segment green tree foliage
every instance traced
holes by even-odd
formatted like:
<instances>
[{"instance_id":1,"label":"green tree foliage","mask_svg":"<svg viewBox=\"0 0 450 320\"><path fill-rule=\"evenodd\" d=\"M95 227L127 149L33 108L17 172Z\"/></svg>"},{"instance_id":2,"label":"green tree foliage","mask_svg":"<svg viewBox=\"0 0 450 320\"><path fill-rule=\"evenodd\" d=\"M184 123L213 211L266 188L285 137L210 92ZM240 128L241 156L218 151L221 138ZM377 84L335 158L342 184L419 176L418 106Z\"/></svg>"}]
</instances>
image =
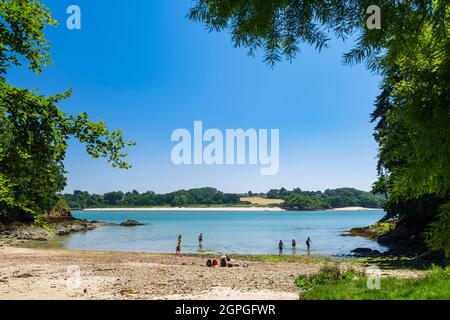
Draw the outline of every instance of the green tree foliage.
<instances>
[{"instance_id":1,"label":"green tree foliage","mask_svg":"<svg viewBox=\"0 0 450 320\"><path fill-rule=\"evenodd\" d=\"M48 65L51 61L49 53L49 44L44 36L43 29L47 26L56 26L57 22L51 16L50 11L37 1L33 0L29 1L19 0L0 0L0 76L6 74L8 68L12 66L21 66L21 60L27 61L31 69L36 72L42 71L44 66Z\"/></svg>"},{"instance_id":2,"label":"green tree foliage","mask_svg":"<svg viewBox=\"0 0 450 320\"><path fill-rule=\"evenodd\" d=\"M73 194L64 194L63 196L71 208L76 209L108 207L143 207L160 206L183 207L191 206L226 205L240 204L240 198L237 194L229 193L224 193L214 188L196 188L198 189L180 190L175 192L163 194L159 194L149 191L141 194L135 190L124 193L119 191L106 193L102 195L89 194L88 192L74 191Z\"/></svg>"},{"instance_id":3,"label":"green tree foliage","mask_svg":"<svg viewBox=\"0 0 450 320\"><path fill-rule=\"evenodd\" d=\"M107 207L140 207L163 206L183 207L196 206L225 205L235 205L240 203L240 195L233 193L224 193L214 188L207 187L187 190L179 190L174 192L163 194L157 194L151 191L140 193L135 190L126 193L119 191L109 192L102 195L90 194L85 191L75 191L71 194L63 194L64 198L72 209L77 209ZM281 198L285 199L283 207L290 210L316 210L352 206L363 206L375 208L379 208L383 206L385 196L378 195L350 188L345 188L330 190L324 192L316 191L301 191L298 187L291 192L283 188L278 190L274 189L266 194L261 194L269 199L269 194L276 195L272 198ZM281 193L285 195L283 197L277 196Z\"/></svg>"},{"instance_id":4,"label":"green tree foliage","mask_svg":"<svg viewBox=\"0 0 450 320\"><path fill-rule=\"evenodd\" d=\"M378 121L375 133L375 137L379 144L379 167L380 179L374 188L389 194L389 199L386 208L390 216L397 216L401 218L401 226L409 232L405 233L410 239L414 237L422 239L426 232L429 246L435 250L443 250L446 254L450 254L450 222L448 211L450 200L450 89L448 81L450 77L450 49L449 32L450 4L443 1L432 1L429 6L429 16L420 21L412 14L408 19L411 24L416 26L414 35L409 33L402 48L393 47L387 52L381 93L376 102L376 108L372 116L373 121Z\"/></svg>"},{"instance_id":5,"label":"green tree foliage","mask_svg":"<svg viewBox=\"0 0 450 320\"><path fill-rule=\"evenodd\" d=\"M211 30L229 30L235 46L246 46L252 54L258 47L265 50L265 60L272 65L284 57L291 60L300 49L300 43L313 45L320 49L326 46L328 37L335 36L343 39L352 34L358 35L354 48L344 55L343 60L348 64L366 62L369 68L382 76L381 95L377 98L373 121L378 121L374 136L380 145L379 160L379 179L374 185L374 191L388 194L386 208L389 216L398 216L408 238L413 239L412 235L420 237L428 230L429 243L433 249L449 252L450 225L447 206L450 201L450 96L448 80L450 76L449 60L450 56L449 27L450 3L445 0L381 0L376 2L363 0L259 1L233 0L197 0L189 15L191 19L202 22ZM366 27L366 9L373 4L380 6L382 15L382 28L370 30Z\"/></svg>"},{"instance_id":6,"label":"green tree foliage","mask_svg":"<svg viewBox=\"0 0 450 320\"><path fill-rule=\"evenodd\" d=\"M68 139L75 138L86 146L86 152L94 158L105 157L115 167L126 169L130 166L123 158L127 156L121 150L134 144L123 138L121 130L110 132L102 121L95 123L84 113L77 115L69 115L61 111L57 105L58 101L70 97L70 90L64 93L46 97L27 89L17 88L7 83L6 75L9 68L20 66L22 61L28 62L31 69L35 72L41 72L44 66L51 62L48 53L49 46L44 37L43 29L48 25L56 25L49 11L37 1L14 0L0 0L0 220L6 221L17 219L33 221L50 212L57 203L59 198L57 194L64 188L65 182L63 161L66 154Z\"/></svg>"},{"instance_id":7,"label":"green tree foliage","mask_svg":"<svg viewBox=\"0 0 450 320\"><path fill-rule=\"evenodd\" d=\"M409 1L381 0L375 2L371 0L271 0L265 1L249 0L196 0L194 7L189 11L189 18L195 21L202 22L212 31L229 30L235 47L248 47L250 56L254 54L258 48L262 48L264 52L264 60L272 66L283 58L292 60L301 49L299 45L304 44L312 46L319 50L327 47L329 40L333 37L344 39L356 33L360 35L353 49L343 57L349 63L365 61L371 69L378 69L385 48L393 43L399 45L406 34L401 32L407 25L409 30L414 31L417 25L409 26L409 15L412 11L415 17L420 19L429 15L429 0ZM383 14L382 25L382 30L367 30L366 25L368 16L366 12L367 8L374 4L380 5ZM392 38L393 33L397 35L398 39Z\"/></svg>"},{"instance_id":8,"label":"green tree foliage","mask_svg":"<svg viewBox=\"0 0 450 320\"><path fill-rule=\"evenodd\" d=\"M290 210L311 210L326 209L330 208L327 202L317 197L310 197L298 194L297 195L293 195L287 198L283 204L283 207Z\"/></svg>"},{"instance_id":9,"label":"green tree foliage","mask_svg":"<svg viewBox=\"0 0 450 320\"><path fill-rule=\"evenodd\" d=\"M385 201L385 196L359 190L352 188L348 188L328 189L323 192L319 191L303 191L299 188L295 188L291 192L283 188L279 190L273 189L269 191L267 197L270 198L277 198L286 199L282 206L289 210L315 210L333 208L338 208L356 206L372 208L382 208Z\"/></svg>"},{"instance_id":10,"label":"green tree foliage","mask_svg":"<svg viewBox=\"0 0 450 320\"><path fill-rule=\"evenodd\" d=\"M450 256L450 236L449 232L450 228L450 204L448 203L439 207L439 212L438 219L431 223L431 227L428 236L428 245L435 250L443 249L446 256Z\"/></svg>"}]
</instances>

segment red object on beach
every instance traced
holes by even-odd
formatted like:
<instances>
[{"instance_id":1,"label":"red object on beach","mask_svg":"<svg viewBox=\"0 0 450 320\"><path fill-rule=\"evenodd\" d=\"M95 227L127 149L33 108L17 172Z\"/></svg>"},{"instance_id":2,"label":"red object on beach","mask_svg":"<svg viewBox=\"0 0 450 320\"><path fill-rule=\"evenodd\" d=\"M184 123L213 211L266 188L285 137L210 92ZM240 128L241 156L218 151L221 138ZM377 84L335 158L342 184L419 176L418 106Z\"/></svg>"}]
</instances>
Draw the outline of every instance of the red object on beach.
<instances>
[{"instance_id":1,"label":"red object on beach","mask_svg":"<svg viewBox=\"0 0 450 320\"><path fill-rule=\"evenodd\" d=\"M212 266L218 266L219 264L219 260L218 259L214 259L212 262Z\"/></svg>"}]
</instances>

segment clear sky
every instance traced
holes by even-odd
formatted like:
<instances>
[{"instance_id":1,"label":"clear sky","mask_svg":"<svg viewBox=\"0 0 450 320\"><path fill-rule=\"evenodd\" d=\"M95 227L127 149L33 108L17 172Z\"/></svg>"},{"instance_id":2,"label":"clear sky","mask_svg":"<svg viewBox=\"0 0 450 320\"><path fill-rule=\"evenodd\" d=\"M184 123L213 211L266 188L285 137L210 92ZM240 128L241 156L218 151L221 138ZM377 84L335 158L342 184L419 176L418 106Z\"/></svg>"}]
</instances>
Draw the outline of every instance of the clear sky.
<instances>
[{"instance_id":1,"label":"clear sky","mask_svg":"<svg viewBox=\"0 0 450 320\"><path fill-rule=\"evenodd\" d=\"M61 104L62 109L71 113L86 111L95 120L104 119L111 128L123 129L126 136L138 143L129 152L129 161L134 165L128 172L110 168L105 160L93 160L83 153L83 147L72 141L65 163L68 179L66 191L83 190L99 193L116 190L128 190L166 192L184 188L211 186L228 192L267 191L272 188L288 188L299 187L305 190L322 190L327 188L350 187L369 190L376 177L376 161L377 147L372 136L373 125L368 121L378 90L378 78L370 74L363 65L348 67L341 63L342 53L352 47L352 42L331 41L329 48L320 53L302 44L302 51L293 63L283 62L272 68L263 63L261 56L249 57L245 48L237 49L233 47L228 32L210 33L204 27L185 18L192 1L160 0L151 1L145 0L124 1L116 0L43 0L60 23L59 27L47 29L46 34L52 45L53 65L37 76L29 72L15 71L10 75L11 83L21 87L38 88L42 94L54 94L72 87L74 96ZM273 176L261 176L257 165L232 166L176 166L171 162L170 153L174 144L169 138L176 127L192 129L194 120L202 120L205 127L224 130L228 128L280 128L280 172ZM66 27L66 8L72 4L80 5L83 29L70 31Z\"/></svg>"}]
</instances>

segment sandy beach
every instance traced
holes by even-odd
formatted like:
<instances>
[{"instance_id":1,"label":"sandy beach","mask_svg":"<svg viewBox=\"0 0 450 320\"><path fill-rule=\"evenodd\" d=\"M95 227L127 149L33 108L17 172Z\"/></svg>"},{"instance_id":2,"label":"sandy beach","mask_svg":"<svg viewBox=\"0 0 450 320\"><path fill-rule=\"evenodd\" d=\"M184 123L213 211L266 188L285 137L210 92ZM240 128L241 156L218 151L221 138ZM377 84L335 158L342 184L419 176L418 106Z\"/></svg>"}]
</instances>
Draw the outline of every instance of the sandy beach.
<instances>
[{"instance_id":1,"label":"sandy beach","mask_svg":"<svg viewBox=\"0 0 450 320\"><path fill-rule=\"evenodd\" d=\"M0 246L0 299L75 299L79 300L100 299L178 299L189 300L238 299L261 300L270 299L289 300L298 299L299 292L293 281L298 274L313 274L330 261L324 258L301 256L290 262L272 262L249 259L238 260L240 266L231 268L209 268L205 266L206 256L177 256L169 254L93 251L72 251L60 249L35 249ZM79 288L72 288L68 269L72 265L80 270ZM404 270L385 270L386 275L415 276ZM352 264L356 269L362 266ZM350 263L344 262L342 266Z\"/></svg>"},{"instance_id":2,"label":"sandy beach","mask_svg":"<svg viewBox=\"0 0 450 320\"><path fill-rule=\"evenodd\" d=\"M384 210L381 208L375 208L357 207L345 207L341 208L335 208L327 210L328 211L367 211L380 210Z\"/></svg>"},{"instance_id":3,"label":"sandy beach","mask_svg":"<svg viewBox=\"0 0 450 320\"><path fill-rule=\"evenodd\" d=\"M53 249L39 249L19 248L3 246L0 250L0 299L164 299L276 299L289 300L298 298L298 291L293 282L296 275L300 272L313 272L318 270L319 263L274 263L250 261L239 261L241 267L225 268L208 268L205 263L207 258L196 256L177 256L169 254L157 254L122 252L76 251ZM73 289L67 288L68 270L69 266L78 266L81 272L81 288Z\"/></svg>"},{"instance_id":4,"label":"sandy beach","mask_svg":"<svg viewBox=\"0 0 450 320\"><path fill-rule=\"evenodd\" d=\"M197 208L191 207L150 207L148 208L91 208L81 210L83 211L219 211L228 212L254 212L269 211L274 212L287 211L279 207L201 207ZM380 208L351 207L345 207L341 208L336 208L324 210L327 211L361 211L384 210Z\"/></svg>"},{"instance_id":5,"label":"sandy beach","mask_svg":"<svg viewBox=\"0 0 450 320\"><path fill-rule=\"evenodd\" d=\"M95 208L83 209L83 211L227 211L242 212L246 212L275 211L273 212L285 211L284 209L277 207L201 207L197 208L191 207L150 207L148 208Z\"/></svg>"}]
</instances>

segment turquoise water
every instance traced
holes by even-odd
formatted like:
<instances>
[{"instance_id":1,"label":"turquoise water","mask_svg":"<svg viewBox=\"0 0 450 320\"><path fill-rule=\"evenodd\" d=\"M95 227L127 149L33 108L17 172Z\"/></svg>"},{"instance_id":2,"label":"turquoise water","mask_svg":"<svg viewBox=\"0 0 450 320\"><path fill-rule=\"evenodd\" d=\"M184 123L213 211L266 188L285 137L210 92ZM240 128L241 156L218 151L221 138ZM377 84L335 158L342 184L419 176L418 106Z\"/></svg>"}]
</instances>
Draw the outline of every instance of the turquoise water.
<instances>
[{"instance_id":1,"label":"turquoise water","mask_svg":"<svg viewBox=\"0 0 450 320\"><path fill-rule=\"evenodd\" d=\"M233 212L203 211L77 211L73 213L76 218L116 223L131 219L140 221L146 225L134 227L106 226L89 232L72 234L64 240L63 246L68 249L103 250L146 252L174 252L179 233L183 238L183 252L199 253L197 238L201 231L204 235L203 248L201 252L253 254L278 254L277 247L279 240L283 240L286 246L285 254L306 254L305 242L308 236L312 238L312 254L331 255L348 254L357 247L366 247L383 251L387 250L376 242L362 237L344 237L339 235L350 228L371 225L385 214L381 211L355 211L333 212L326 211L306 212ZM297 252L291 251L291 238L297 239Z\"/></svg>"}]
</instances>

